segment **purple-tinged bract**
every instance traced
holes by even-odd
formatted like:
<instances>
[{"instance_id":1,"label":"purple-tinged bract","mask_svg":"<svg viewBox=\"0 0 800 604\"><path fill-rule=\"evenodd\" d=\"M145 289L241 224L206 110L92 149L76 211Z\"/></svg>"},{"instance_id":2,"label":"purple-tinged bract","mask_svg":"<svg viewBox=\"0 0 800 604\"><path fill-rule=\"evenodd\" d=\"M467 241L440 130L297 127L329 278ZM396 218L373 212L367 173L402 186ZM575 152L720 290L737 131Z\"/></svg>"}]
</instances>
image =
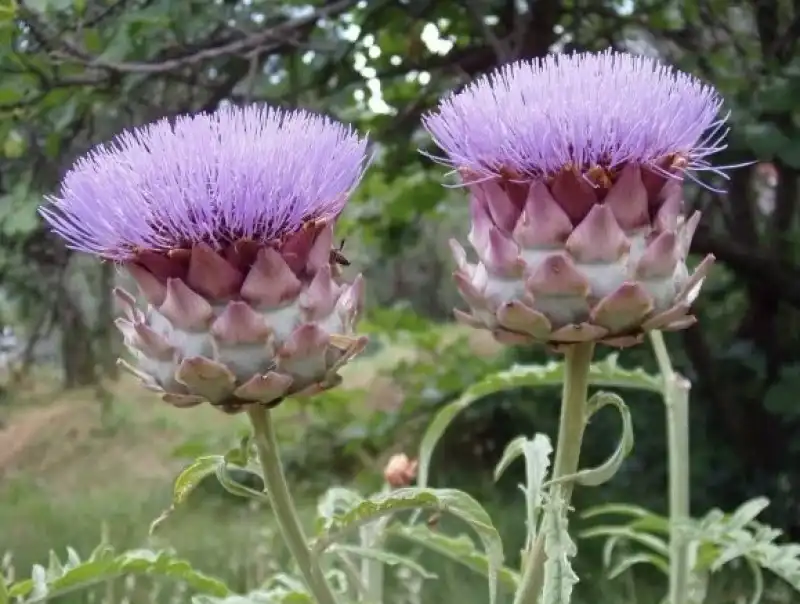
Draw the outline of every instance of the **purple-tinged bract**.
<instances>
[{"instance_id":1,"label":"purple-tinged bract","mask_svg":"<svg viewBox=\"0 0 800 604\"><path fill-rule=\"evenodd\" d=\"M307 221L332 219L339 214L365 166L366 141L345 125L304 111L289 112L265 106L252 106L245 108L227 107L214 112L166 119L123 133L107 144L99 145L79 160L64 178L58 195L49 198L51 204L41 211L47 221L73 248L115 260L128 260L141 250L166 251L204 241L216 250L240 239L267 243L300 229Z\"/></svg>"},{"instance_id":2,"label":"purple-tinged bract","mask_svg":"<svg viewBox=\"0 0 800 604\"><path fill-rule=\"evenodd\" d=\"M254 404L276 405L287 396L311 395L340 383L339 369L365 346L366 338L354 335L364 290L360 275L348 283L342 277L342 255L333 249L333 226L364 169L366 141L342 124L303 112L286 112L261 106L164 120L124 134L81 159L65 177L59 194L41 211L54 230L73 247L120 263L136 282L148 305L141 309L135 297L120 288L114 291L125 316L116 323L136 364L121 364L166 401L181 408L209 402L231 414Z\"/></svg>"},{"instance_id":3,"label":"purple-tinged bract","mask_svg":"<svg viewBox=\"0 0 800 604\"><path fill-rule=\"evenodd\" d=\"M702 169L708 166L705 157L721 149L723 120L718 116L722 101L714 89L693 77L646 57L606 51L602 53L585 53L549 56L539 60L511 63L469 85L463 90L444 99L437 110L424 117L424 124L448 158L447 163L455 168L483 176L512 174L524 177L550 176L569 165L585 171L597 166L612 168L628 163L656 166L666 157L678 155L686 162L686 168Z\"/></svg>"},{"instance_id":4,"label":"purple-tinged bract","mask_svg":"<svg viewBox=\"0 0 800 604\"><path fill-rule=\"evenodd\" d=\"M706 158L723 147L725 120L718 116L722 101L712 87L652 59L612 52L548 56L544 59L507 65L444 99L438 109L424 117L424 124L446 156L441 161L455 170L471 193L471 229L468 238L478 260L473 264L460 244L451 241L458 268L454 278L470 312L455 311L459 321L492 331L499 340L510 343L546 342L557 348L580 342L597 341L620 347L638 343L649 329L675 330L689 327L695 320L689 309L714 259L709 255L691 275L685 262L700 215L683 216L682 180L693 171L709 170L723 176Z\"/></svg>"}]
</instances>

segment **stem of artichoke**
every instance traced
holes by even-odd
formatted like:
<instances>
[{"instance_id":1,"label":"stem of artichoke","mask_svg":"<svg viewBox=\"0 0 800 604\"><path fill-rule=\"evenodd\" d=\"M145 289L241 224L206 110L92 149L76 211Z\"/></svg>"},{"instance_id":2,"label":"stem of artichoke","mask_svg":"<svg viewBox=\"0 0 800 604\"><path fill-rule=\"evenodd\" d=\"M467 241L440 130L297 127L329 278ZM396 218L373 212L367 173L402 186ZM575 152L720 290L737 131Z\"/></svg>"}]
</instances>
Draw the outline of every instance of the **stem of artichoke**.
<instances>
[{"instance_id":1,"label":"stem of artichoke","mask_svg":"<svg viewBox=\"0 0 800 604\"><path fill-rule=\"evenodd\" d=\"M565 374L562 393L561 413L552 478L556 480L577 472L581 447L586 421L586 409L589 371L594 351L594 343L577 343L567 348L565 355ZM546 556L544 550L544 534L539 530L531 551L527 552L521 582L514 600L514 604L537 604L543 585ZM564 501L568 506L572 492L572 484L568 482L551 486L551 492L558 488Z\"/></svg>"},{"instance_id":2,"label":"stem of artichoke","mask_svg":"<svg viewBox=\"0 0 800 604\"><path fill-rule=\"evenodd\" d=\"M318 563L313 559L297 514L296 509L290 494L282 467L273 421L269 410L259 405L251 405L247 411L253 427L253 433L265 484L265 492L268 496L284 540L296 562L310 591L318 604L337 604L335 596L326 580Z\"/></svg>"},{"instance_id":3,"label":"stem of artichoke","mask_svg":"<svg viewBox=\"0 0 800 604\"><path fill-rule=\"evenodd\" d=\"M650 337L654 353L656 357L663 383L663 395L666 411L669 476L670 510L670 555L669 600L670 604L685 604L687 597L689 574L689 543L681 533L680 526L690 518L689 449L689 425L688 410L690 383L674 371L661 331L650 331Z\"/></svg>"}]
</instances>

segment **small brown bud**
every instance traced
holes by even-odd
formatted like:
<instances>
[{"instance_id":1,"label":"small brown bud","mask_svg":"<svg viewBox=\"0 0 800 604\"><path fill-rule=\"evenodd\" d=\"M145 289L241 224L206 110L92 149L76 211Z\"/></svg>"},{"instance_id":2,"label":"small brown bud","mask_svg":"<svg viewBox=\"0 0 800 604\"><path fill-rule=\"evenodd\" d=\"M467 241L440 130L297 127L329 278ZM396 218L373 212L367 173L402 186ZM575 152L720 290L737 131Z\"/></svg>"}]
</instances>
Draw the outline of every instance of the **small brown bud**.
<instances>
[{"instance_id":1,"label":"small brown bud","mask_svg":"<svg viewBox=\"0 0 800 604\"><path fill-rule=\"evenodd\" d=\"M395 454L389 460L384 471L384 478L389 485L394 488L400 488L408 486L412 483L416 476L418 464L418 460L410 460L406 454Z\"/></svg>"}]
</instances>

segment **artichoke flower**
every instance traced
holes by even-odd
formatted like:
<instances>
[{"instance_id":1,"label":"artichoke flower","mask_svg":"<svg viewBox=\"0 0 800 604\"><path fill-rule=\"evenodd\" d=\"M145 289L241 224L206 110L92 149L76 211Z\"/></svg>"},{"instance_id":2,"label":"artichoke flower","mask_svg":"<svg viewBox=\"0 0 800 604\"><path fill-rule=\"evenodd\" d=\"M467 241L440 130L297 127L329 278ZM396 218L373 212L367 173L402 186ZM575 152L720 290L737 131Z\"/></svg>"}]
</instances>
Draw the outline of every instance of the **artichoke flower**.
<instances>
[{"instance_id":1,"label":"artichoke flower","mask_svg":"<svg viewBox=\"0 0 800 604\"><path fill-rule=\"evenodd\" d=\"M116 323L136 363L120 362L165 401L181 408L208 402L231 414L252 404L275 405L288 395L307 396L331 387L341 381L336 371L363 348L367 339L353 334L364 294L360 275L350 284L342 279L340 264L344 259L333 245L333 226L365 167L366 141L342 124L301 111L287 112L263 106L251 106L162 120L118 136L109 145L99 145L78 161L64 178L58 193L40 211L47 222L71 247L117 263L134 278L147 305L141 308L132 294L118 288L114 292L125 314Z\"/></svg>"},{"instance_id":2,"label":"artichoke flower","mask_svg":"<svg viewBox=\"0 0 800 604\"><path fill-rule=\"evenodd\" d=\"M691 274L685 261L701 214L684 215L682 187L685 175L712 168L706 158L723 147L725 120L718 117L722 101L711 87L648 58L610 52L561 55L509 64L443 99L438 108L425 116L424 125L446 157L437 159L457 172L471 196L471 228L468 239L478 262L472 263L458 241L450 242L457 265L454 278L470 312L455 311L458 321L491 331L504 343L544 342L556 348L574 343L594 341L620 347L639 343L647 330L681 330L696 322L689 309L714 259L708 255Z\"/></svg>"}]
</instances>

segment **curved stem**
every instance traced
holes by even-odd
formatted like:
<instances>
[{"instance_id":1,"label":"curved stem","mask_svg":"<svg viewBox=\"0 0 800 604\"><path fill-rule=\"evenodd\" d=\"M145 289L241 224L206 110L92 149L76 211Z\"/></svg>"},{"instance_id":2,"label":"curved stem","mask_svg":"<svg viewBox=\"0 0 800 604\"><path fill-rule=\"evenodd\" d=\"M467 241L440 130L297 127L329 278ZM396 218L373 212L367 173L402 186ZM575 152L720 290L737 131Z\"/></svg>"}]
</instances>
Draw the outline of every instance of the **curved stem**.
<instances>
[{"instance_id":1,"label":"curved stem","mask_svg":"<svg viewBox=\"0 0 800 604\"><path fill-rule=\"evenodd\" d=\"M663 381L663 394L666 410L668 449L670 508L670 557L669 600L670 604L685 604L687 600L689 573L689 543L681 533L681 527L690 517L689 450L689 427L688 408L690 383L674 372L670 358L661 331L651 331L650 336L652 345Z\"/></svg>"},{"instance_id":2,"label":"curved stem","mask_svg":"<svg viewBox=\"0 0 800 604\"><path fill-rule=\"evenodd\" d=\"M321 568L312 557L289 491L280 460L278 446L271 415L267 409L259 405L251 405L247 411L253 427L254 439L264 477L265 491L269 498L283 537L302 574L309 589L318 604L337 604L334 594L324 577Z\"/></svg>"},{"instance_id":3,"label":"curved stem","mask_svg":"<svg viewBox=\"0 0 800 604\"><path fill-rule=\"evenodd\" d=\"M586 421L586 410L589 370L594 350L594 343L579 343L568 347L565 356L565 376L563 386L559 430L552 476L553 480L576 473L578 469L580 452ZM540 531L537 535L532 547L526 553L522 579L513 604L536 604L543 586L545 556L544 547L544 534ZM567 482L550 487L559 490L564 502L568 506L572 492L572 483Z\"/></svg>"}]
</instances>

